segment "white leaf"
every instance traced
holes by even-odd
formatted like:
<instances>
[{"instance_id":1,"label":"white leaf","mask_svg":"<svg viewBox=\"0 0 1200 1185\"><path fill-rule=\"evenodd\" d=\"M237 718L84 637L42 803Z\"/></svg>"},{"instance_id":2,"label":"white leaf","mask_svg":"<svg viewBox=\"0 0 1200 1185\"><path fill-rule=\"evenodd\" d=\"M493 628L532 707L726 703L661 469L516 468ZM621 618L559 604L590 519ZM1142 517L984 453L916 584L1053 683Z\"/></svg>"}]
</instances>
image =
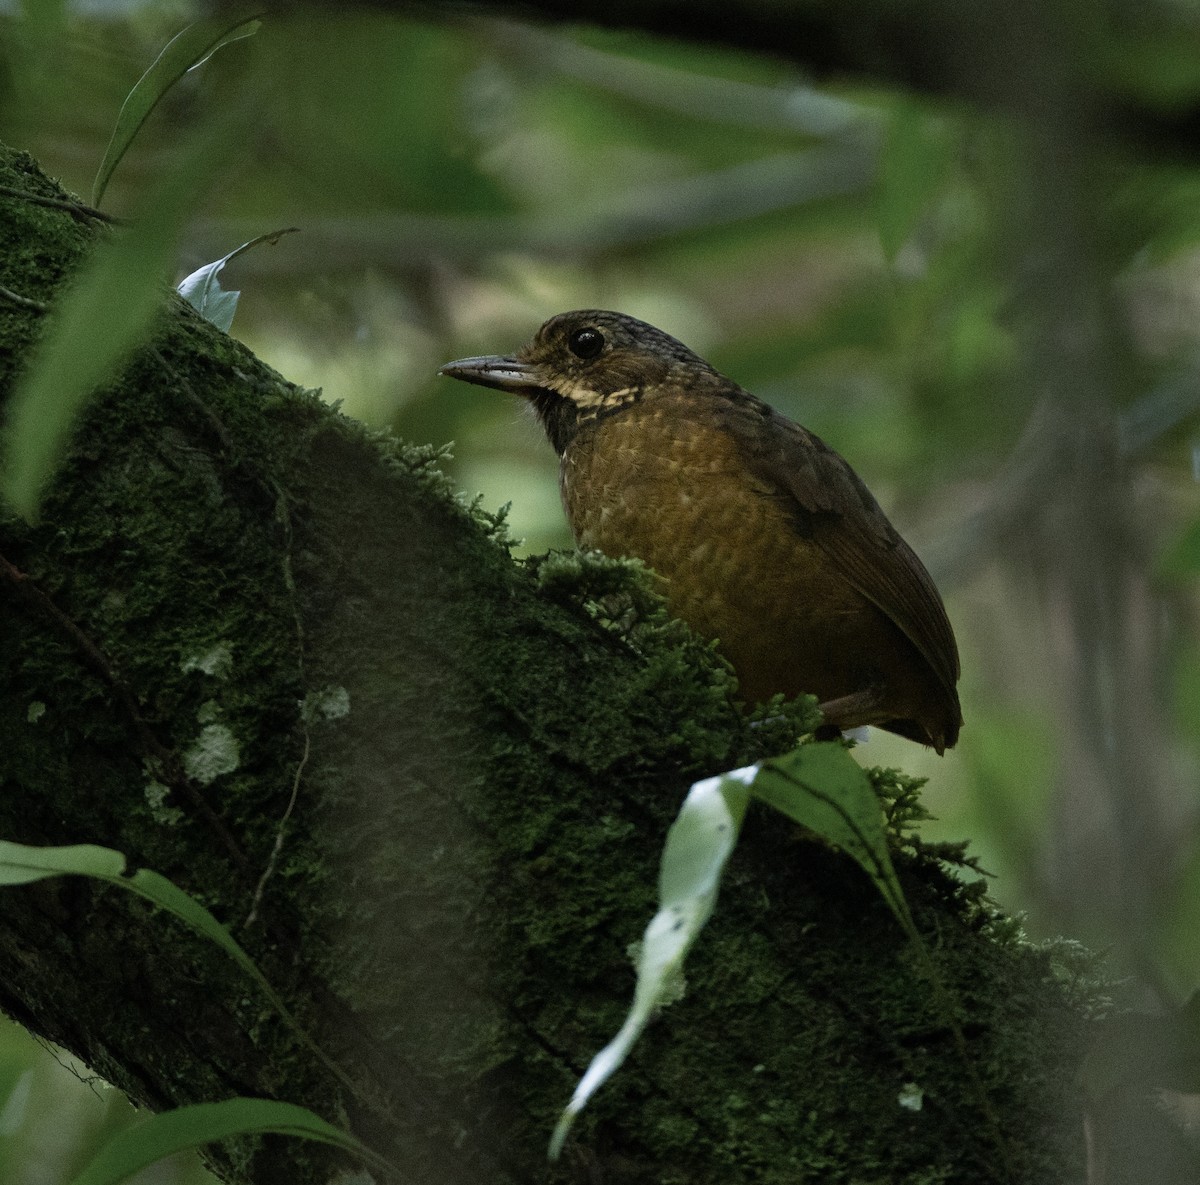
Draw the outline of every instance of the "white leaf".
<instances>
[{"instance_id":1,"label":"white leaf","mask_svg":"<svg viewBox=\"0 0 1200 1185\"><path fill-rule=\"evenodd\" d=\"M243 244L220 259L203 266L185 277L177 287L177 291L204 317L227 334L230 330L241 291L225 291L221 287L217 276L225 265L241 254L263 242L274 245L282 235L295 232L298 228L290 227L259 236Z\"/></svg>"},{"instance_id":2,"label":"white leaf","mask_svg":"<svg viewBox=\"0 0 1200 1185\"><path fill-rule=\"evenodd\" d=\"M228 255L224 258L208 264L188 275L178 286L178 292L204 317L223 331L228 332L232 324L240 292L222 290L217 277L229 259Z\"/></svg>"},{"instance_id":3,"label":"white leaf","mask_svg":"<svg viewBox=\"0 0 1200 1185\"><path fill-rule=\"evenodd\" d=\"M637 968L637 983L632 1007L618 1034L592 1061L555 1128L548 1155L556 1160L575 1118L598 1088L620 1067L654 1013L677 997L683 960L711 914L726 861L734 847L749 797L748 787L759 767L752 766L694 783L667 837L660 869L660 908L645 930Z\"/></svg>"}]
</instances>

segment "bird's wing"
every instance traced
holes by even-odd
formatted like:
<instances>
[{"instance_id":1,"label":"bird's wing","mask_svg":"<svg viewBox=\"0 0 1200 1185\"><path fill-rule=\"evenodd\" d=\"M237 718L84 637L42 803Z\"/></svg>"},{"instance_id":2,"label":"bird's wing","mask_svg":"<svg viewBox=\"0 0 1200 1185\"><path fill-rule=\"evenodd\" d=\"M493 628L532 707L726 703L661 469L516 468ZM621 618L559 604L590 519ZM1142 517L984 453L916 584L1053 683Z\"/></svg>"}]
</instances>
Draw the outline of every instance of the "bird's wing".
<instances>
[{"instance_id":1,"label":"bird's wing","mask_svg":"<svg viewBox=\"0 0 1200 1185\"><path fill-rule=\"evenodd\" d=\"M922 563L891 524L870 492L845 460L819 438L740 389L725 406L726 428L747 452L747 463L768 496L782 498L798 532L817 543L853 586L888 616L910 639L951 695L959 676L959 660L954 636L937 589Z\"/></svg>"}]
</instances>

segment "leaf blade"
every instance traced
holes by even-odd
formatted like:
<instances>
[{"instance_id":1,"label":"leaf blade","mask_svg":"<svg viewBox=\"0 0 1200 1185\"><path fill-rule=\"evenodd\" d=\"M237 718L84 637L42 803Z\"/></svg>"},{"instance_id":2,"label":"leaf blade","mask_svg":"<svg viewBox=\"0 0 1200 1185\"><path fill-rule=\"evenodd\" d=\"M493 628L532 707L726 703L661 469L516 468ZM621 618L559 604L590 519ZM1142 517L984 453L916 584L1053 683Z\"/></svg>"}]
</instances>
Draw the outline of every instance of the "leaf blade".
<instances>
[{"instance_id":1,"label":"leaf blade","mask_svg":"<svg viewBox=\"0 0 1200 1185\"><path fill-rule=\"evenodd\" d=\"M0 472L0 492L27 521L36 517L44 490L67 449L74 423L93 393L114 374L148 334L151 322L169 290L162 284L173 262L177 240L218 160L230 149L225 123L220 118L198 135L185 160L167 177L150 202L144 216L127 229L102 242L64 292L50 316L50 325L32 350L29 365L19 377L10 396Z\"/></svg>"},{"instance_id":2,"label":"leaf blade","mask_svg":"<svg viewBox=\"0 0 1200 1185\"><path fill-rule=\"evenodd\" d=\"M574 1121L594 1093L618 1070L654 1013L670 1000L682 963L710 916L715 903L721 874L735 844L749 797L747 786L756 767L749 767L694 783L668 833L660 868L660 908L645 929L638 961L634 1001L619 1032L592 1060L556 1125L549 1148L550 1160L557 1159Z\"/></svg>"},{"instance_id":3,"label":"leaf blade","mask_svg":"<svg viewBox=\"0 0 1200 1185\"><path fill-rule=\"evenodd\" d=\"M125 858L118 852L94 845L75 845L60 847L34 847L7 841L0 841L0 885L12 885L27 884L53 876L76 873L98 877L108 880L121 877L126 865Z\"/></svg>"},{"instance_id":4,"label":"leaf blade","mask_svg":"<svg viewBox=\"0 0 1200 1185\"><path fill-rule=\"evenodd\" d=\"M166 878L148 869L129 874L125 856L117 851L93 845L77 845L65 847L37 847L0 840L0 884L21 885L56 875L85 875L111 883L135 894L168 911L196 933L213 942L232 958L263 993L281 1018L323 1065L352 1091L358 1090L355 1081L317 1043L301 1024L253 961L221 923L205 908ZM370 1153L377 1164L386 1165L386 1161Z\"/></svg>"},{"instance_id":5,"label":"leaf blade","mask_svg":"<svg viewBox=\"0 0 1200 1185\"><path fill-rule=\"evenodd\" d=\"M288 227L256 237L218 259L192 272L177 285L177 292L204 317L226 333L230 331L240 295L239 291L222 289L219 282L219 272L230 262L245 252L264 242L275 245L282 236L298 231L298 227Z\"/></svg>"},{"instance_id":6,"label":"leaf blade","mask_svg":"<svg viewBox=\"0 0 1200 1185\"><path fill-rule=\"evenodd\" d=\"M892 864L881 807L867 775L839 742L819 742L803 745L784 756L764 763L750 787L751 794L818 834L851 856L870 876L907 934L916 939L916 929Z\"/></svg>"},{"instance_id":7,"label":"leaf blade","mask_svg":"<svg viewBox=\"0 0 1200 1185\"><path fill-rule=\"evenodd\" d=\"M173 1154L237 1135L268 1133L295 1136L333 1145L361 1156L370 1154L355 1138L335 1127L304 1107L281 1101L240 1097L219 1102L185 1106L153 1116L147 1122L118 1133L105 1143L83 1170L73 1178L71 1185L115 1185L157 1161Z\"/></svg>"},{"instance_id":8,"label":"leaf blade","mask_svg":"<svg viewBox=\"0 0 1200 1185\"><path fill-rule=\"evenodd\" d=\"M98 208L112 174L140 129L166 92L187 72L200 65L223 45L254 35L262 21L242 15L234 19L195 21L171 39L128 94L122 106L111 138L93 183L91 203Z\"/></svg>"},{"instance_id":9,"label":"leaf blade","mask_svg":"<svg viewBox=\"0 0 1200 1185\"><path fill-rule=\"evenodd\" d=\"M283 1018L297 1030L302 1032L284 1003L250 957L220 922L202 905L165 877L149 869L141 869L129 875L126 857L118 851L94 845L75 845L59 847L38 847L0 840L0 886L26 884L57 875L82 875L107 882L139 896L171 914L194 932L217 945L256 983Z\"/></svg>"}]
</instances>

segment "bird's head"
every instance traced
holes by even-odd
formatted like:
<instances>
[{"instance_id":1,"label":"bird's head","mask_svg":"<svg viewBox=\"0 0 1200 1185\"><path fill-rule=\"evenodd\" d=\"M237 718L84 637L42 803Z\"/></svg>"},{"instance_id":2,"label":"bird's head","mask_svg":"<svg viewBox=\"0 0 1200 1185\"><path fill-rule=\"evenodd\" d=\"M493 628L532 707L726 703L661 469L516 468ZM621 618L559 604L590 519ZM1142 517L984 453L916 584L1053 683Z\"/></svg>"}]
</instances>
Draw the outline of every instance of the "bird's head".
<instances>
[{"instance_id":1,"label":"bird's head","mask_svg":"<svg viewBox=\"0 0 1200 1185\"><path fill-rule=\"evenodd\" d=\"M484 356L459 359L441 367L439 373L476 384L510 391L530 399L555 447L560 455L582 425L654 396L656 390L721 380L714 368L680 342L652 325L623 314L599 310L580 310L560 314L545 322L528 344L511 356Z\"/></svg>"}]
</instances>

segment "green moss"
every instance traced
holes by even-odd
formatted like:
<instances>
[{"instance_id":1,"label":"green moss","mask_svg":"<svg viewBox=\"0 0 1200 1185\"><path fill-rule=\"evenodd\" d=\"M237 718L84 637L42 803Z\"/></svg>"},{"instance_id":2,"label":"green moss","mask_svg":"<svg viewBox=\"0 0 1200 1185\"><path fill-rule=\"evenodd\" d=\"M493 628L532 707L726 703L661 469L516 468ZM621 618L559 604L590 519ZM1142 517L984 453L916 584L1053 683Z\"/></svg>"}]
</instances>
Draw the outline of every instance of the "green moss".
<instances>
[{"instance_id":1,"label":"green moss","mask_svg":"<svg viewBox=\"0 0 1200 1185\"><path fill-rule=\"evenodd\" d=\"M513 563L499 517L452 496L431 451L366 432L171 300L153 342L89 408L38 526L0 518L0 551L96 645L104 672L53 619L0 585L0 833L32 843L106 843L173 878L226 920L349 1080L332 1076L220 954L138 905L67 882L13 892L0 934L0 1004L153 1106L245 1093L282 1096L349 1123L413 1181L564 1182L599 1174L610 1182L911 1182L996 1179L1001 1157L919 964L858 867L765 812L752 809L714 916L686 970L686 995L665 1011L584 1117L560 1165L544 1164L546 1140L579 1072L620 1025L634 985L629 950L652 913L661 842L691 781L789 748L816 723L810 702L743 712L728 666L666 613L638 565L575 553ZM1072 1075L1086 1018L1044 954L1023 945L909 833L919 811L912 781L891 770L874 774L900 844L899 871L999 1120L1015 1183L1078 1180L1082 1161ZM69 215L4 199L0 247L8 287L47 300L89 242ZM229 1179L324 1180L328 1154L268 1140L220 1152ZM39 328L36 315L0 306L0 391ZM45 185L10 157L4 183ZM924 1092L920 1113L898 1103L907 1082ZM236 856L195 795L238 847Z\"/></svg>"}]
</instances>

